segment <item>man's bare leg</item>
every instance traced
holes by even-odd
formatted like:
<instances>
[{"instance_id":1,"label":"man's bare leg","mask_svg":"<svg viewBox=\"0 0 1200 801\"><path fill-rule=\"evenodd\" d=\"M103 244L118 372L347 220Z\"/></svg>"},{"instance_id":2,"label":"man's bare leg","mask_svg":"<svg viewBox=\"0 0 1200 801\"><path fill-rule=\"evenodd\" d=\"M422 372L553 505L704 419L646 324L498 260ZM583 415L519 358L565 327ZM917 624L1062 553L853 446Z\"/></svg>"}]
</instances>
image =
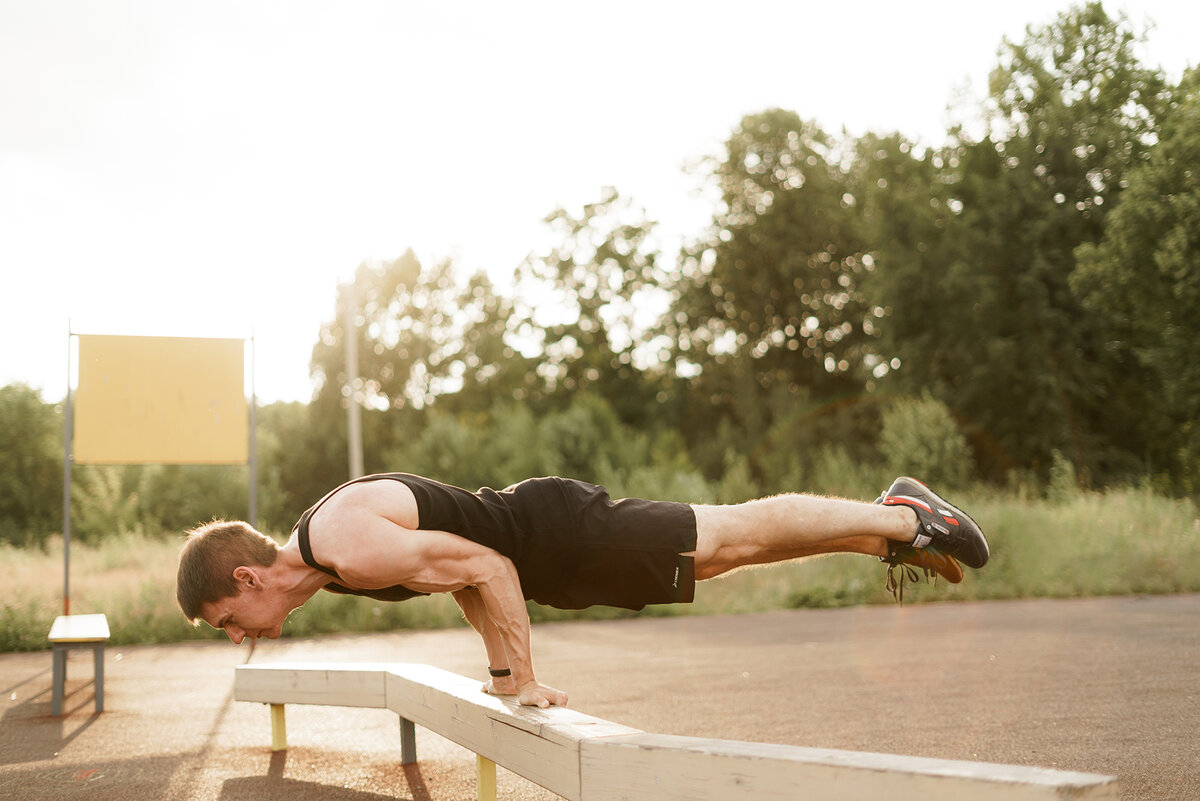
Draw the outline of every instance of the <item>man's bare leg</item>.
<instances>
[{"instance_id":1,"label":"man's bare leg","mask_svg":"<svg viewBox=\"0 0 1200 801\"><path fill-rule=\"evenodd\" d=\"M888 540L911 544L918 528L918 517L912 509L904 506L883 506L842 499L796 494L787 494L730 506L693 505L697 521L696 578L701 581L743 566L776 562L821 554L844 552L883 556L888 554Z\"/></svg>"}]
</instances>

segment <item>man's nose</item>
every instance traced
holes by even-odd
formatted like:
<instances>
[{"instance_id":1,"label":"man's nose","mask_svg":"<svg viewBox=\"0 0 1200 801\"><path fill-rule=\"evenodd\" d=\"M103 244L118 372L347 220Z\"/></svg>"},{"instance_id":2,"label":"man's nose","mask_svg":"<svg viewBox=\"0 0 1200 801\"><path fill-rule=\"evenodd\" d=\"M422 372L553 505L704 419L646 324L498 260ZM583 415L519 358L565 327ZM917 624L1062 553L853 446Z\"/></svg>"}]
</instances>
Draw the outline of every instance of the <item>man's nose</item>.
<instances>
[{"instance_id":1,"label":"man's nose","mask_svg":"<svg viewBox=\"0 0 1200 801\"><path fill-rule=\"evenodd\" d=\"M246 636L246 632L238 627L232 627L226 626L226 633L234 644L240 645Z\"/></svg>"}]
</instances>

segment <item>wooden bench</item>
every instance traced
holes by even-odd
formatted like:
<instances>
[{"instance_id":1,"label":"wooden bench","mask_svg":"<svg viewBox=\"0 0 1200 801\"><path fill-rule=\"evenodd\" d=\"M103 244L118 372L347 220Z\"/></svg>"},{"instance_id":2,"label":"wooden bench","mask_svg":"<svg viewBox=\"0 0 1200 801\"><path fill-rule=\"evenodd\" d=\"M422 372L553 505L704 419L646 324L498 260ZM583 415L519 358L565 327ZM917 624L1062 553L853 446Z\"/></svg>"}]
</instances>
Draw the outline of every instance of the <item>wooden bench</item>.
<instances>
[{"instance_id":1,"label":"wooden bench","mask_svg":"<svg viewBox=\"0 0 1200 801\"><path fill-rule=\"evenodd\" d=\"M653 734L595 718L567 708L535 709L481 693L479 681L428 666L413 664L278 664L238 666L235 679L234 699L271 704L273 750L287 748L284 705L294 703L391 709L401 717L401 762L416 762L415 723L477 753L478 798L494 801L496 763L572 801L673 801L740 801L805 798L824 801L876 798L930 801L984 798L1000 801L1048 801L1067 797L1079 801L1115 801L1120 795L1115 777L1028 767L933 759Z\"/></svg>"},{"instance_id":2,"label":"wooden bench","mask_svg":"<svg viewBox=\"0 0 1200 801\"><path fill-rule=\"evenodd\" d=\"M66 677L66 662L67 652L72 649L92 649L94 661L94 686L95 712L102 712L104 708L104 652L110 633L105 614L59 615L53 622L48 638L52 646L53 671L52 682L52 716L61 715Z\"/></svg>"}]
</instances>

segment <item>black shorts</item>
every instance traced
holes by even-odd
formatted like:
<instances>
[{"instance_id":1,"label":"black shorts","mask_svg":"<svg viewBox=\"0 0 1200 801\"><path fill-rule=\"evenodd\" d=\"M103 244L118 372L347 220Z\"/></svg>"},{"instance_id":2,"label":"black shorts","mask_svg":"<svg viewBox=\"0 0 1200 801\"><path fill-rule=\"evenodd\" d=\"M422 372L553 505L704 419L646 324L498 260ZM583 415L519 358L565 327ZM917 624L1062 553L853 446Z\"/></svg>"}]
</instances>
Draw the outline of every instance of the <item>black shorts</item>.
<instances>
[{"instance_id":1,"label":"black shorts","mask_svg":"<svg viewBox=\"0 0 1200 801\"><path fill-rule=\"evenodd\" d=\"M648 604L689 603L694 599L695 581L694 558L683 554L695 551L697 541L695 511L687 504L637 499L612 500L604 487L570 479L553 477L528 480L502 491L526 540L522 555L515 561L526 599L561 609L580 609L596 604L638 610Z\"/></svg>"}]
</instances>

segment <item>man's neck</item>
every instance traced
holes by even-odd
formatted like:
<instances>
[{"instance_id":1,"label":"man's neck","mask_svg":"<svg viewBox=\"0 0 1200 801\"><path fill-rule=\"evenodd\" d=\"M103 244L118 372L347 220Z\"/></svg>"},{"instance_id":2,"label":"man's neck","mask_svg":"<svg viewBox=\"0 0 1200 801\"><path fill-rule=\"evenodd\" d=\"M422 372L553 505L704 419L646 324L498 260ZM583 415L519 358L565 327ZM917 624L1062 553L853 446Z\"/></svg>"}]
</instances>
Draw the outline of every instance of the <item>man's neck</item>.
<instances>
[{"instance_id":1,"label":"man's neck","mask_svg":"<svg viewBox=\"0 0 1200 801\"><path fill-rule=\"evenodd\" d=\"M279 591L289 598L297 606L301 605L332 580L330 576L306 564L302 558L294 539L279 550L275 563L271 567L272 577Z\"/></svg>"}]
</instances>

